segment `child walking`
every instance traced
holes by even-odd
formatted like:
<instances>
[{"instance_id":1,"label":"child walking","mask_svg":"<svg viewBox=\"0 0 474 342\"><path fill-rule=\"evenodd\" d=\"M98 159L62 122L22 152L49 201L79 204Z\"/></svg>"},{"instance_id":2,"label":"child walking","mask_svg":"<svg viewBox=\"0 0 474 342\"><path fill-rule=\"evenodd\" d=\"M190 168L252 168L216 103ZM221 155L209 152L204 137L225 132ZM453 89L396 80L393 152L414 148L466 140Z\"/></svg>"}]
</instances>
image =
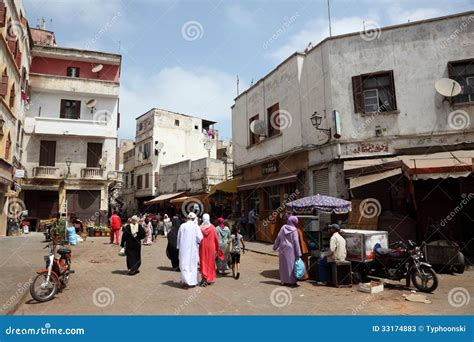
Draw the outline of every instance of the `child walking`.
<instances>
[{"instance_id":1,"label":"child walking","mask_svg":"<svg viewBox=\"0 0 474 342\"><path fill-rule=\"evenodd\" d=\"M240 233L240 228L237 224L232 232L231 239L232 241L231 260L232 276L237 280L240 276L240 259L241 253L245 253L245 246L242 235ZM235 273L235 268L237 268L237 273Z\"/></svg>"}]
</instances>

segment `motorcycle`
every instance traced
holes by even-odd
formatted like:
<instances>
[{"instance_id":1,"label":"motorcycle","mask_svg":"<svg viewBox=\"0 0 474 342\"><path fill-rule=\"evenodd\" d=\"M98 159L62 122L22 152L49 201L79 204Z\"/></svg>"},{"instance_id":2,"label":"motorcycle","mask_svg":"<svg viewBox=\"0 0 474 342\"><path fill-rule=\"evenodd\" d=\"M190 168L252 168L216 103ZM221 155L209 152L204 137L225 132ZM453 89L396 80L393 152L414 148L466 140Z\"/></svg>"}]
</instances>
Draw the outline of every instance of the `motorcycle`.
<instances>
[{"instance_id":1,"label":"motorcycle","mask_svg":"<svg viewBox=\"0 0 474 342\"><path fill-rule=\"evenodd\" d=\"M391 245L392 248L383 248L377 243L374 247L375 260L368 264L364 273L369 277L381 278L398 281L406 279L406 287L410 287L410 280L419 291L427 293L433 292L438 286L438 278L436 273L433 269L431 265L423 261L424 257L421 248L417 246L413 241L409 240L407 244L401 242L397 242Z\"/></svg>"},{"instance_id":2,"label":"motorcycle","mask_svg":"<svg viewBox=\"0 0 474 342\"><path fill-rule=\"evenodd\" d=\"M62 291L67 285L70 274L75 273L71 268L71 249L64 246L65 241L60 241L60 247L57 249L57 244L54 240L50 242L44 248L49 250L48 255L44 257L46 268L38 271L30 286L30 293L33 298L39 302L45 302L51 300L57 293ZM60 255L56 258L56 253Z\"/></svg>"}]
</instances>

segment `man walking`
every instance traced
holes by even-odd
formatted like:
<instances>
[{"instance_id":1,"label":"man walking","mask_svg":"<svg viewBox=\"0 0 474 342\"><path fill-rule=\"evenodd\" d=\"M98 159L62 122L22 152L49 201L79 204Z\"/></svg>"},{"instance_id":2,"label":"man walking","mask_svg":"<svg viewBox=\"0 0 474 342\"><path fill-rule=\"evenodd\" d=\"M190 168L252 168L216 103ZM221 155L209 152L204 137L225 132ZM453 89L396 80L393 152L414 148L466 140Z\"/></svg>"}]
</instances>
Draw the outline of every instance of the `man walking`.
<instances>
[{"instance_id":1,"label":"man walking","mask_svg":"<svg viewBox=\"0 0 474 342\"><path fill-rule=\"evenodd\" d=\"M120 231L122 224L121 219L116 211L114 211L114 212L110 219L110 231L111 229L110 238L110 244L114 244L114 236L115 238L117 246L120 242Z\"/></svg>"},{"instance_id":2,"label":"man walking","mask_svg":"<svg viewBox=\"0 0 474 342\"><path fill-rule=\"evenodd\" d=\"M251 209L248 214L247 229L248 239L249 241L253 241L255 240L256 230L256 221L257 217L256 212L254 209Z\"/></svg>"},{"instance_id":3,"label":"man walking","mask_svg":"<svg viewBox=\"0 0 474 342\"><path fill-rule=\"evenodd\" d=\"M181 225L178 232L177 242L177 246L179 250L179 264L183 286L188 287L192 287L198 285L198 273L199 251L199 244L203 238L203 235L199 226L194 222L197 217L195 213L192 212L187 215L187 222Z\"/></svg>"}]
</instances>

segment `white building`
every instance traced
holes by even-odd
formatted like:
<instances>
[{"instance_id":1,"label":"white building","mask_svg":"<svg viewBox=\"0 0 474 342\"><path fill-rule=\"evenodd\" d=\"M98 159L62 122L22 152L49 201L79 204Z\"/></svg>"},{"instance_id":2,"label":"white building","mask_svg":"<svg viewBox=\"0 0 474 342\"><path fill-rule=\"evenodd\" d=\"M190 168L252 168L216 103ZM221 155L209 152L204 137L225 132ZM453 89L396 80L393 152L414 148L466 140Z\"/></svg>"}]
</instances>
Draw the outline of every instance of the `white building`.
<instances>
[{"instance_id":1,"label":"white building","mask_svg":"<svg viewBox=\"0 0 474 342\"><path fill-rule=\"evenodd\" d=\"M160 167L187 160L195 160L203 158L216 158L216 150L217 132L212 129L215 122L187 115L155 108L136 118L137 124L135 146L135 169L134 173L136 192L136 196L140 204L157 196L162 193L161 184L169 175L160 173Z\"/></svg>"},{"instance_id":2,"label":"white building","mask_svg":"<svg viewBox=\"0 0 474 342\"><path fill-rule=\"evenodd\" d=\"M449 16L383 28L375 32L360 32L327 38L306 53L294 53L267 75L237 97L232 112L234 158L236 170L243 178L240 189L245 210L256 205L264 216L275 210L294 189L299 188L302 194L326 194L345 198L349 197L344 168L350 159L369 159L400 155L411 155L460 150L474 150L474 94L473 90L474 80L474 11ZM435 84L440 78L456 79L463 87L463 93L448 101L436 91ZM262 137L250 132L250 123L257 119L262 121ZM332 111L340 113L340 125L335 126ZM317 129L313 124L312 119L321 121ZM266 232L270 240L275 232ZM319 129L331 129L330 134Z\"/></svg>"},{"instance_id":3,"label":"white building","mask_svg":"<svg viewBox=\"0 0 474 342\"><path fill-rule=\"evenodd\" d=\"M25 152L23 162L27 175L22 186L25 201L31 220L43 219L53 216L57 213L73 213L85 221L93 221L97 224L105 224L109 201L109 190L119 178L116 167L117 131L119 123L119 84L121 55L59 47L52 45L42 45L45 40L40 38L51 33L47 31L34 29L37 39L32 51L33 58L30 76L31 84L31 99L25 122Z\"/></svg>"}]
</instances>

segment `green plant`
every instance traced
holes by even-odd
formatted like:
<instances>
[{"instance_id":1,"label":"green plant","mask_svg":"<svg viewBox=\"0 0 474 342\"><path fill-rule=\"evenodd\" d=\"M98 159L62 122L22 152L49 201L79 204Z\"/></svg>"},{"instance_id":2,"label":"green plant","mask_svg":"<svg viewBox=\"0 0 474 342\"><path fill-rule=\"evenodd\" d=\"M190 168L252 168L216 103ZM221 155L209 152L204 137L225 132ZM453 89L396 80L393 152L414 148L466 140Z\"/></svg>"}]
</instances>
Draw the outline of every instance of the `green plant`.
<instances>
[{"instance_id":1,"label":"green plant","mask_svg":"<svg viewBox=\"0 0 474 342\"><path fill-rule=\"evenodd\" d=\"M65 233L67 225L67 219L63 218L62 218L58 220L56 227L55 226L52 230L53 235L65 235Z\"/></svg>"}]
</instances>

